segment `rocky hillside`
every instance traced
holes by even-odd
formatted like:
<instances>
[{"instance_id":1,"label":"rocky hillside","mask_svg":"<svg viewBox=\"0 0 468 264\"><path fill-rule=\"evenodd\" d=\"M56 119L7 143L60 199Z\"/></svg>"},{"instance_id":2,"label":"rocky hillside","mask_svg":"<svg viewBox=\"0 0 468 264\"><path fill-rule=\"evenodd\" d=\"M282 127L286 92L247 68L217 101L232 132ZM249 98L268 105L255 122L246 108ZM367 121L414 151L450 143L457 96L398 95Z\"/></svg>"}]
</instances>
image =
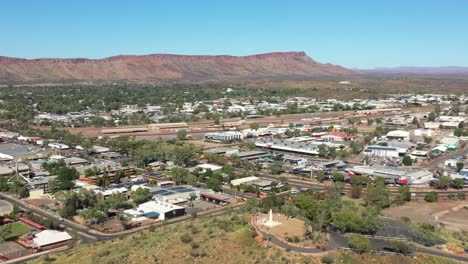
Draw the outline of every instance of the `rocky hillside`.
<instances>
[{"instance_id":1,"label":"rocky hillside","mask_svg":"<svg viewBox=\"0 0 468 264\"><path fill-rule=\"evenodd\" d=\"M282 53L271 53L241 57L224 55L216 56L197 56L158 54L137 56L124 55L100 59L22 59L6 57L0 57L0 84L60 82L77 81L99 81L122 80L147 82L168 81L238 81L260 79L278 79L282 80L295 79L304 79L314 77L340 76L353 73L352 71L342 67L330 64L322 64L315 61L302 52L284 52Z\"/></svg>"}]
</instances>

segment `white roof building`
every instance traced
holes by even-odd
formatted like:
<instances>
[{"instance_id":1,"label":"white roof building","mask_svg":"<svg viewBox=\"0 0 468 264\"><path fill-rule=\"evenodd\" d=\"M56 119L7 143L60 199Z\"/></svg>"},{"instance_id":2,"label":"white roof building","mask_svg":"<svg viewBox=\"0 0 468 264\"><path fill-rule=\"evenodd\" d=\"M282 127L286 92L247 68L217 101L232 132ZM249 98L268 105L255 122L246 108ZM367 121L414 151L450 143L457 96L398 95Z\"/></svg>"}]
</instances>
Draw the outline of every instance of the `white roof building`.
<instances>
[{"instance_id":1,"label":"white roof building","mask_svg":"<svg viewBox=\"0 0 468 264\"><path fill-rule=\"evenodd\" d=\"M258 180L260 178L253 176L249 176L251 177L246 177L232 180L231 183L232 185L236 186L244 184L250 182Z\"/></svg>"},{"instance_id":2,"label":"white roof building","mask_svg":"<svg viewBox=\"0 0 468 264\"><path fill-rule=\"evenodd\" d=\"M406 131L402 130L395 130L393 131L389 131L386 135L387 138L392 139L396 139L409 140L410 136L410 133Z\"/></svg>"},{"instance_id":3,"label":"white roof building","mask_svg":"<svg viewBox=\"0 0 468 264\"><path fill-rule=\"evenodd\" d=\"M103 191L99 191L104 197L109 196L113 194L124 193L128 191L127 188L123 187L118 187L120 188L116 188L108 189Z\"/></svg>"},{"instance_id":4,"label":"white roof building","mask_svg":"<svg viewBox=\"0 0 468 264\"><path fill-rule=\"evenodd\" d=\"M97 146L93 146L91 150L94 153L98 153L96 154L100 153L109 152L110 150L109 148L105 147Z\"/></svg>"},{"instance_id":5,"label":"white roof building","mask_svg":"<svg viewBox=\"0 0 468 264\"><path fill-rule=\"evenodd\" d=\"M43 230L35 235L33 242L30 246L34 248L42 247L58 243L67 241L73 238L66 232L64 230L63 232L54 230Z\"/></svg>"},{"instance_id":6,"label":"white roof building","mask_svg":"<svg viewBox=\"0 0 468 264\"><path fill-rule=\"evenodd\" d=\"M185 208L177 205L162 201L150 201L145 203L141 204L136 208L130 209L124 211L125 214L132 218L133 221L139 221L150 218L158 218L163 221L166 218L183 215L185 212Z\"/></svg>"},{"instance_id":7,"label":"white roof building","mask_svg":"<svg viewBox=\"0 0 468 264\"><path fill-rule=\"evenodd\" d=\"M209 169L214 172L220 171L222 168L222 167L217 165L206 163L202 164L199 164L195 167L198 168L202 169L203 172Z\"/></svg>"},{"instance_id":8,"label":"white roof building","mask_svg":"<svg viewBox=\"0 0 468 264\"><path fill-rule=\"evenodd\" d=\"M49 147L57 149L69 149L69 146L65 144L57 143L49 143L48 146Z\"/></svg>"}]
</instances>

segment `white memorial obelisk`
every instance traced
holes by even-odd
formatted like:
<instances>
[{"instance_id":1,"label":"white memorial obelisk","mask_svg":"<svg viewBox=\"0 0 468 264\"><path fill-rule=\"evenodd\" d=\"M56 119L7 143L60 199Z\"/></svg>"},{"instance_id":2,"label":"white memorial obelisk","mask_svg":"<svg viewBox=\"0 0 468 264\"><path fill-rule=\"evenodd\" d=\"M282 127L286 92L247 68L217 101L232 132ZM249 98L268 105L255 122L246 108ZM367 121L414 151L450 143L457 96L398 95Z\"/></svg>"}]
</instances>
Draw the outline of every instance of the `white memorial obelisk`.
<instances>
[{"instance_id":1,"label":"white memorial obelisk","mask_svg":"<svg viewBox=\"0 0 468 264\"><path fill-rule=\"evenodd\" d=\"M269 211L268 217L261 219L261 223L266 226L269 227L273 227L281 224L281 222L275 221L273 219L273 213L271 208Z\"/></svg>"}]
</instances>

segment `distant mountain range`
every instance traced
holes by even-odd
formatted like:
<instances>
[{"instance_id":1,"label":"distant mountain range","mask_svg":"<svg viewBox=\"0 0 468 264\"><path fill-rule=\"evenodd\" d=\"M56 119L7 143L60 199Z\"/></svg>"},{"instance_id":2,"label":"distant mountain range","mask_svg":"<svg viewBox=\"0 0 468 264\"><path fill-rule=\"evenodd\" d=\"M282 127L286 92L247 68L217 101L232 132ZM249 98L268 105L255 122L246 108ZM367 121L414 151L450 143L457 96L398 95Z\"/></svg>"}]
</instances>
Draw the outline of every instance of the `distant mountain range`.
<instances>
[{"instance_id":1,"label":"distant mountain range","mask_svg":"<svg viewBox=\"0 0 468 264\"><path fill-rule=\"evenodd\" d=\"M0 57L0 84L33 83L54 83L78 81L136 81L147 82L170 81L237 81L261 79L292 79L331 76L340 76L353 74L353 71L336 65L319 63L310 58L303 52L279 52L239 57L223 55L217 56L201 56L158 54L136 56L128 55L123 55L100 59L59 59L55 58L35 59L23 59L7 57Z\"/></svg>"},{"instance_id":2,"label":"distant mountain range","mask_svg":"<svg viewBox=\"0 0 468 264\"><path fill-rule=\"evenodd\" d=\"M383 68L379 68L369 69L361 70L363 69L356 70L356 72L368 74L406 74L429 75L468 75L468 67L446 66L448 67L405 67Z\"/></svg>"}]
</instances>

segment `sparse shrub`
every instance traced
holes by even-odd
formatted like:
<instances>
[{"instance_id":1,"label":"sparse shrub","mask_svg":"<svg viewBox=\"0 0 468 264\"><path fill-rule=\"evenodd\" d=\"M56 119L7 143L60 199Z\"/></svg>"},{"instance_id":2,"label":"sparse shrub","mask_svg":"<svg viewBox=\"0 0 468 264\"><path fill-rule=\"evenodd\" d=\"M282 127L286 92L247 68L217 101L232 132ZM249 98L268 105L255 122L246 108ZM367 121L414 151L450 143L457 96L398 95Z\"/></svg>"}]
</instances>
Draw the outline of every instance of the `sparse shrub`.
<instances>
[{"instance_id":1,"label":"sparse shrub","mask_svg":"<svg viewBox=\"0 0 468 264\"><path fill-rule=\"evenodd\" d=\"M388 249L394 252L404 254L410 254L414 252L414 246L409 243L402 241L387 241L388 247Z\"/></svg>"},{"instance_id":2,"label":"sparse shrub","mask_svg":"<svg viewBox=\"0 0 468 264\"><path fill-rule=\"evenodd\" d=\"M371 245L370 240L366 237L360 234L351 234L348 238L348 243L350 247L351 248L356 251L356 252L361 253L368 251L371 249Z\"/></svg>"},{"instance_id":3,"label":"sparse shrub","mask_svg":"<svg viewBox=\"0 0 468 264\"><path fill-rule=\"evenodd\" d=\"M198 228L196 227L192 227L191 232L193 233L191 234L196 234L200 232Z\"/></svg>"},{"instance_id":4,"label":"sparse shrub","mask_svg":"<svg viewBox=\"0 0 468 264\"><path fill-rule=\"evenodd\" d=\"M230 221L226 220L220 220L217 224L218 228L219 228L225 231L226 232L232 231L232 223Z\"/></svg>"},{"instance_id":5,"label":"sparse shrub","mask_svg":"<svg viewBox=\"0 0 468 264\"><path fill-rule=\"evenodd\" d=\"M200 244L195 241L194 240L191 244L191 246L194 250L195 249L199 248L200 245L198 245Z\"/></svg>"},{"instance_id":6,"label":"sparse shrub","mask_svg":"<svg viewBox=\"0 0 468 264\"><path fill-rule=\"evenodd\" d=\"M436 192L432 191L432 192L426 194L425 198L424 199L425 201L430 202L436 202L438 199L438 194Z\"/></svg>"},{"instance_id":7,"label":"sparse shrub","mask_svg":"<svg viewBox=\"0 0 468 264\"><path fill-rule=\"evenodd\" d=\"M189 234L183 234L180 238L180 240L184 243L188 244L188 243L192 242L193 239L192 238Z\"/></svg>"},{"instance_id":8,"label":"sparse shrub","mask_svg":"<svg viewBox=\"0 0 468 264\"><path fill-rule=\"evenodd\" d=\"M103 257L107 256L112 252L109 250L106 250L98 252L95 254L99 257Z\"/></svg>"},{"instance_id":9,"label":"sparse shrub","mask_svg":"<svg viewBox=\"0 0 468 264\"><path fill-rule=\"evenodd\" d=\"M324 255L321 259L321 262L325 264L333 264L335 260L333 256L329 254L328 255Z\"/></svg>"},{"instance_id":10,"label":"sparse shrub","mask_svg":"<svg viewBox=\"0 0 468 264\"><path fill-rule=\"evenodd\" d=\"M439 234L437 231L435 226L430 224L419 224L421 225L417 225L413 226L412 235L412 240L418 243L423 244L427 246L433 246L444 242L444 240L440 238Z\"/></svg>"},{"instance_id":11,"label":"sparse shrub","mask_svg":"<svg viewBox=\"0 0 468 264\"><path fill-rule=\"evenodd\" d=\"M411 223L411 219L408 217L404 216L400 218L403 222L407 223Z\"/></svg>"},{"instance_id":12,"label":"sparse shrub","mask_svg":"<svg viewBox=\"0 0 468 264\"><path fill-rule=\"evenodd\" d=\"M200 256L200 253L196 250L192 249L190 252L190 254L191 256L196 258L196 257Z\"/></svg>"}]
</instances>

